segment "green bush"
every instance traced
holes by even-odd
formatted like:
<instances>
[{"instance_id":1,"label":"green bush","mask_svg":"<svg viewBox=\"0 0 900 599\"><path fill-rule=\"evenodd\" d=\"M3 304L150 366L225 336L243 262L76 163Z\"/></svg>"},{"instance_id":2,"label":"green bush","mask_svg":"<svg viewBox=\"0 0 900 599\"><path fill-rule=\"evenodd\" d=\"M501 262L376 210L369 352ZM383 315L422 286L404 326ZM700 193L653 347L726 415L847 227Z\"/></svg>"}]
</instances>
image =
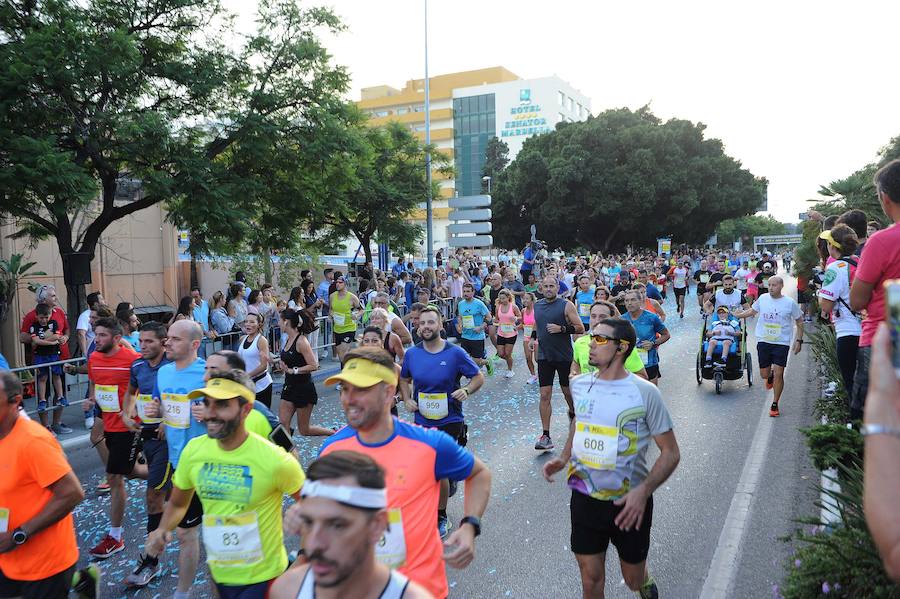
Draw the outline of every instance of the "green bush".
<instances>
[{"instance_id":1,"label":"green bush","mask_svg":"<svg viewBox=\"0 0 900 599\"><path fill-rule=\"evenodd\" d=\"M800 430L806 437L806 442L815 466L818 470L824 471L830 468L836 468L840 464L848 464L853 458L862 458L863 444L863 437L856 429L849 429L844 425L836 423L827 423Z\"/></svg>"},{"instance_id":2,"label":"green bush","mask_svg":"<svg viewBox=\"0 0 900 599\"><path fill-rule=\"evenodd\" d=\"M819 416L825 416L828 422L845 423L849 420L848 391L844 387L837 356L835 330L829 326L819 326L816 330L808 333L809 345L816 361L821 367L825 380L834 382L836 386L835 393L818 397L815 404L815 413Z\"/></svg>"}]
</instances>

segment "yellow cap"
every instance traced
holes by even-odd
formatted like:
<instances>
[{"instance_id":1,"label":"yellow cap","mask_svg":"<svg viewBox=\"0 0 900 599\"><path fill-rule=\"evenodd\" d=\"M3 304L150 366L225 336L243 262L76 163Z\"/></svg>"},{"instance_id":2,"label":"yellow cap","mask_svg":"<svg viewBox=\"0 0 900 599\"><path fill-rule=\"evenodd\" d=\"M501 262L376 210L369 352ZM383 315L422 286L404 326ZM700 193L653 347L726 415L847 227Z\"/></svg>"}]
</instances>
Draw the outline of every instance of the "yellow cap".
<instances>
[{"instance_id":1,"label":"yellow cap","mask_svg":"<svg viewBox=\"0 0 900 599\"><path fill-rule=\"evenodd\" d=\"M332 385L341 382L347 382L356 387L365 388L371 387L380 382L396 386L398 382L398 377L395 369L383 366L362 358L354 358L347 362L340 373L326 379L325 384Z\"/></svg>"},{"instance_id":2,"label":"yellow cap","mask_svg":"<svg viewBox=\"0 0 900 599\"><path fill-rule=\"evenodd\" d=\"M237 397L242 397L251 403L255 401L255 393L242 384L228 379L218 378L213 378L208 381L206 387L192 391L188 395L188 399L194 399L205 396L217 399L229 399Z\"/></svg>"},{"instance_id":3,"label":"yellow cap","mask_svg":"<svg viewBox=\"0 0 900 599\"><path fill-rule=\"evenodd\" d=\"M820 233L818 237L827 241L831 245L840 251L842 248L841 244L840 244L834 240L830 230L827 230Z\"/></svg>"}]
</instances>

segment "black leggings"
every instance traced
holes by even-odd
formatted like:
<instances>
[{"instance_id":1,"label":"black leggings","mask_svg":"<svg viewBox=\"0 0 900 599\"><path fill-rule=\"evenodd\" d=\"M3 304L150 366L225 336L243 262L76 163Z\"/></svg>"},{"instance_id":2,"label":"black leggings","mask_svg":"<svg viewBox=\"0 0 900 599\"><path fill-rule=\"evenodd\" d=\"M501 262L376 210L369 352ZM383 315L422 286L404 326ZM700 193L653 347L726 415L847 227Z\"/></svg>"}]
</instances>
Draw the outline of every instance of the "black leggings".
<instances>
[{"instance_id":1,"label":"black leggings","mask_svg":"<svg viewBox=\"0 0 900 599\"><path fill-rule=\"evenodd\" d=\"M848 400L848 408L850 395L853 389L854 378L856 373L859 336L842 336L837 339L836 350L837 348L837 358Z\"/></svg>"},{"instance_id":2,"label":"black leggings","mask_svg":"<svg viewBox=\"0 0 900 599\"><path fill-rule=\"evenodd\" d=\"M256 401L258 401L265 405L267 408L271 409L272 398L273 384L270 384L267 388L261 391L256 394Z\"/></svg>"}]
</instances>

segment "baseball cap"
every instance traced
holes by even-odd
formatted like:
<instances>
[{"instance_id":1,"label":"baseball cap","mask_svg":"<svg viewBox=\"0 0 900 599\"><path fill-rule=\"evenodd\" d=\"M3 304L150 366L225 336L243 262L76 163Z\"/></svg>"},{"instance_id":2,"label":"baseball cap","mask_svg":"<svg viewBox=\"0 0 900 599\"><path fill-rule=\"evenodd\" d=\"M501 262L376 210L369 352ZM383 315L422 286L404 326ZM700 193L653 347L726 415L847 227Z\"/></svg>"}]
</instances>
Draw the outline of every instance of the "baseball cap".
<instances>
[{"instance_id":1,"label":"baseball cap","mask_svg":"<svg viewBox=\"0 0 900 599\"><path fill-rule=\"evenodd\" d=\"M325 380L325 385L333 385L342 382L347 382L356 387L365 388L371 387L378 383L383 382L392 385L397 385L398 377L395 370L362 358L353 358L344 365L341 372Z\"/></svg>"},{"instance_id":2,"label":"baseball cap","mask_svg":"<svg viewBox=\"0 0 900 599\"><path fill-rule=\"evenodd\" d=\"M728 313L729 312L729 308L726 306L722 305L717 308L716 312L724 312Z\"/></svg>"},{"instance_id":3,"label":"baseball cap","mask_svg":"<svg viewBox=\"0 0 900 599\"><path fill-rule=\"evenodd\" d=\"M188 395L188 399L196 399L202 397L211 397L215 399L229 399L237 397L242 397L251 403L255 401L256 396L254 392L241 383L227 379L221 378L212 378L207 382L206 387L192 391Z\"/></svg>"}]
</instances>

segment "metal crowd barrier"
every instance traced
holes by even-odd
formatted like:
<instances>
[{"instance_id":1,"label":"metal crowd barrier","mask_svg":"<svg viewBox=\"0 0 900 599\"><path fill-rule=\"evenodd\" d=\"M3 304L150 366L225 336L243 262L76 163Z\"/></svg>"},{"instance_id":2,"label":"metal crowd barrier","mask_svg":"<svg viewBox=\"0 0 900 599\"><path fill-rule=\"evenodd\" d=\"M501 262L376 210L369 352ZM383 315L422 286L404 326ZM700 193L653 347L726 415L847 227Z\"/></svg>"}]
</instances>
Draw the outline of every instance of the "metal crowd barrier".
<instances>
[{"instance_id":1,"label":"metal crowd barrier","mask_svg":"<svg viewBox=\"0 0 900 599\"><path fill-rule=\"evenodd\" d=\"M77 357L63 360L59 360L38 365L33 365L11 368L10 371L18 376L23 384L23 408L29 416L37 414L37 403L39 399L37 395L38 387L37 380L39 371L45 371L44 397L48 400L47 414L51 413L56 409L65 409L61 405L51 406L49 400L55 396L53 380L52 367L58 367L64 369L65 364L73 364L77 367L86 363L86 357ZM85 402L88 388L88 378L86 373L69 374L63 370L61 375L64 395L70 405L77 405ZM33 410L28 408L29 400L34 400Z\"/></svg>"}]
</instances>

